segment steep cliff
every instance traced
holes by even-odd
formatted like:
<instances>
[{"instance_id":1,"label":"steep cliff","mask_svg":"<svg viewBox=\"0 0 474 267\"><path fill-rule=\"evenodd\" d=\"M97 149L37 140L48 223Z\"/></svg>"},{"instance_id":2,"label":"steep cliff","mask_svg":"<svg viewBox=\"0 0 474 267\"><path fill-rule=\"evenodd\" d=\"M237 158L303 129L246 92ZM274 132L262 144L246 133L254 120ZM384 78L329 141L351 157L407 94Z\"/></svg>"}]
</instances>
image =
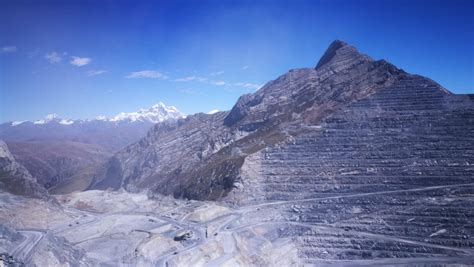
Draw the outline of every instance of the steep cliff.
<instances>
[{"instance_id":1,"label":"steep cliff","mask_svg":"<svg viewBox=\"0 0 474 267\"><path fill-rule=\"evenodd\" d=\"M8 149L7 145L2 141L0 139L0 190L9 192L13 194L22 195L30 197L45 199L45 200L50 198L46 190L38 184L35 178L27 171L25 167L16 162L14 158Z\"/></svg>"}]
</instances>

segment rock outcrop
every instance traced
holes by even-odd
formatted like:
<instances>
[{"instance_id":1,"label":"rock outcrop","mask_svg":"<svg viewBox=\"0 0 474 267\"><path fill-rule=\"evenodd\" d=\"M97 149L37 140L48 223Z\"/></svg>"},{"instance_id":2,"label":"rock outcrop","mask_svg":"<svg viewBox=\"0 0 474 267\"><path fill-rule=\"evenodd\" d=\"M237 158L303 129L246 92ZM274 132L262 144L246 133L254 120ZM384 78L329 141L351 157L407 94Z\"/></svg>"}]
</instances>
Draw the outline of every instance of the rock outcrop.
<instances>
[{"instance_id":1,"label":"rock outcrop","mask_svg":"<svg viewBox=\"0 0 474 267\"><path fill-rule=\"evenodd\" d=\"M29 197L39 198L44 199L49 199L49 196L46 190L38 184L36 180L23 166L16 162L14 158L8 149L7 145L2 141L0 139L0 190L9 192L10 193L18 195L23 195Z\"/></svg>"}]
</instances>

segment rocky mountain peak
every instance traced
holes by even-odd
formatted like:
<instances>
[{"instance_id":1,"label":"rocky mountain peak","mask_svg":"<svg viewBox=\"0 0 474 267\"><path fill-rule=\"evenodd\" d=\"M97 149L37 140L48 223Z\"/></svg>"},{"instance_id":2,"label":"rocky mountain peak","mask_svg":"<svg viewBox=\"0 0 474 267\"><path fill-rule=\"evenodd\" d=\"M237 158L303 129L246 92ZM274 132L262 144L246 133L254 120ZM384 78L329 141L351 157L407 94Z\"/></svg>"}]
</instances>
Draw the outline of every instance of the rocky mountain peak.
<instances>
[{"instance_id":1,"label":"rocky mountain peak","mask_svg":"<svg viewBox=\"0 0 474 267\"><path fill-rule=\"evenodd\" d=\"M170 119L176 119L180 118L185 115L179 111L176 107L172 106L166 106L164 103L160 102L147 109L141 109L136 112L132 112L128 113L123 112L110 119L110 121L118 122L123 121L135 122L136 121L142 121L154 123L162 122L162 121Z\"/></svg>"},{"instance_id":2,"label":"rocky mountain peak","mask_svg":"<svg viewBox=\"0 0 474 267\"><path fill-rule=\"evenodd\" d=\"M361 53L354 47L342 41L336 40L330 44L326 51L319 61L316 68L307 68L291 70L265 85L254 94L242 95L225 119L224 124L228 126L235 126L244 131L252 131L265 124L278 124L282 121L291 121L295 115L313 109L320 114L333 109L341 107L364 96L369 95L395 81L403 72L387 62L383 61L376 61Z\"/></svg>"},{"instance_id":3,"label":"rocky mountain peak","mask_svg":"<svg viewBox=\"0 0 474 267\"><path fill-rule=\"evenodd\" d=\"M4 159L10 161L14 161L14 159L7 146L5 142L1 140L0 141L0 159Z\"/></svg>"},{"instance_id":4,"label":"rocky mountain peak","mask_svg":"<svg viewBox=\"0 0 474 267\"><path fill-rule=\"evenodd\" d=\"M318 62L315 68L317 70L325 66L331 66L329 65L344 63L345 66L350 67L352 63L356 63L362 61L373 61L370 57L360 53L356 48L340 40L334 40L329 46L323 55Z\"/></svg>"}]
</instances>

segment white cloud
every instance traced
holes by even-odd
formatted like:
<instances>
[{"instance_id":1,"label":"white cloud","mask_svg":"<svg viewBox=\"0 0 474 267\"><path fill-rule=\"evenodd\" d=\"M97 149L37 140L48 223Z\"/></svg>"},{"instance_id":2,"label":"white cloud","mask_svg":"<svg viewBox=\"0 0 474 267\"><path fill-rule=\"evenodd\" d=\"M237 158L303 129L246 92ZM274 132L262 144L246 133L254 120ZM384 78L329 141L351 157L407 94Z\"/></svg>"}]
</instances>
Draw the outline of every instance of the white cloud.
<instances>
[{"instance_id":1,"label":"white cloud","mask_svg":"<svg viewBox=\"0 0 474 267\"><path fill-rule=\"evenodd\" d=\"M242 87L252 89L259 89L264 85L259 84L249 83L234 83L233 85L237 87Z\"/></svg>"},{"instance_id":2,"label":"white cloud","mask_svg":"<svg viewBox=\"0 0 474 267\"><path fill-rule=\"evenodd\" d=\"M228 84L224 81L211 81L211 85L212 84L219 86L224 86Z\"/></svg>"},{"instance_id":3,"label":"white cloud","mask_svg":"<svg viewBox=\"0 0 474 267\"><path fill-rule=\"evenodd\" d=\"M90 63L91 61L91 59L90 58L82 57L73 56L70 62L70 64L75 65L73 66L81 67L86 65Z\"/></svg>"},{"instance_id":4,"label":"white cloud","mask_svg":"<svg viewBox=\"0 0 474 267\"><path fill-rule=\"evenodd\" d=\"M240 82L236 83L232 83L221 80L211 80L205 77L197 76L192 75L194 76L189 76L181 78L174 79L173 81L180 82L189 82L193 81L200 82L208 84L212 84L212 85L229 87L229 86L245 88L250 89L254 89L256 90L261 88L263 86L260 84L250 83ZM223 71L221 72L212 73L209 75L218 75L223 73Z\"/></svg>"},{"instance_id":5,"label":"white cloud","mask_svg":"<svg viewBox=\"0 0 474 267\"><path fill-rule=\"evenodd\" d=\"M54 52L51 52L45 55L45 60L46 58L49 62L53 64L61 62L62 58L61 57L58 53L53 51Z\"/></svg>"},{"instance_id":6,"label":"white cloud","mask_svg":"<svg viewBox=\"0 0 474 267\"><path fill-rule=\"evenodd\" d=\"M2 47L0 51L2 52L0 53L9 53L16 52L18 50L16 46L5 46L3 47Z\"/></svg>"},{"instance_id":7,"label":"white cloud","mask_svg":"<svg viewBox=\"0 0 474 267\"><path fill-rule=\"evenodd\" d=\"M201 82L205 82L209 79L205 77L193 76L187 76L189 77L178 78L173 81L182 82L197 81Z\"/></svg>"},{"instance_id":8,"label":"white cloud","mask_svg":"<svg viewBox=\"0 0 474 267\"><path fill-rule=\"evenodd\" d=\"M173 81L182 82L186 82L195 80L198 77L194 76L187 76L189 77L178 78Z\"/></svg>"},{"instance_id":9,"label":"white cloud","mask_svg":"<svg viewBox=\"0 0 474 267\"><path fill-rule=\"evenodd\" d=\"M242 70L246 70L250 67L246 65L247 66L243 66L242 69Z\"/></svg>"},{"instance_id":10,"label":"white cloud","mask_svg":"<svg viewBox=\"0 0 474 267\"><path fill-rule=\"evenodd\" d=\"M214 109L209 111L208 110L207 114L214 114L220 111L218 109Z\"/></svg>"},{"instance_id":11,"label":"white cloud","mask_svg":"<svg viewBox=\"0 0 474 267\"><path fill-rule=\"evenodd\" d=\"M141 71L133 72L126 76L126 78L151 78L164 79L168 79L168 77L160 72L151 70L143 70Z\"/></svg>"},{"instance_id":12,"label":"white cloud","mask_svg":"<svg viewBox=\"0 0 474 267\"><path fill-rule=\"evenodd\" d=\"M87 71L87 76L94 76L102 74L108 72L105 70L89 70L91 71Z\"/></svg>"},{"instance_id":13,"label":"white cloud","mask_svg":"<svg viewBox=\"0 0 474 267\"><path fill-rule=\"evenodd\" d=\"M225 72L223 71L216 71L218 72L213 72L208 75L212 76L216 76L221 75Z\"/></svg>"},{"instance_id":14,"label":"white cloud","mask_svg":"<svg viewBox=\"0 0 474 267\"><path fill-rule=\"evenodd\" d=\"M202 94L191 89L181 89L178 91L185 94L194 95L202 95Z\"/></svg>"}]
</instances>

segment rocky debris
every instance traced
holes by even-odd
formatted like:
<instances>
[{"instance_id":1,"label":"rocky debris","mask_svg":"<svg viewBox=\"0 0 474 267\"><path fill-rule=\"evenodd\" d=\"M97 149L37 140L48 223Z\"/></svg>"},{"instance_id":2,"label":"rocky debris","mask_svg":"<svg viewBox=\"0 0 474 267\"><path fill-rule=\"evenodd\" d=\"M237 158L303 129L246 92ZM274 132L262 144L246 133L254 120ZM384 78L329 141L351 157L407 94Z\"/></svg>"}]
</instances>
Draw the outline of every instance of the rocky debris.
<instances>
[{"instance_id":1,"label":"rocky debris","mask_svg":"<svg viewBox=\"0 0 474 267\"><path fill-rule=\"evenodd\" d=\"M13 156L10 152L7 146L4 142L0 140L0 190L9 192L13 194L22 195L29 197L40 198L46 200L52 200L46 190L38 184L36 180L23 166L16 162Z\"/></svg>"},{"instance_id":2,"label":"rocky debris","mask_svg":"<svg viewBox=\"0 0 474 267\"><path fill-rule=\"evenodd\" d=\"M0 253L0 267L17 266L22 266L25 265L21 262L14 259L14 257L6 253Z\"/></svg>"},{"instance_id":3,"label":"rocky debris","mask_svg":"<svg viewBox=\"0 0 474 267\"><path fill-rule=\"evenodd\" d=\"M20 233L0 223L0 267L7 266L21 266L22 263L17 259L16 259L11 255L10 251L17 245L22 241L23 237Z\"/></svg>"}]
</instances>

